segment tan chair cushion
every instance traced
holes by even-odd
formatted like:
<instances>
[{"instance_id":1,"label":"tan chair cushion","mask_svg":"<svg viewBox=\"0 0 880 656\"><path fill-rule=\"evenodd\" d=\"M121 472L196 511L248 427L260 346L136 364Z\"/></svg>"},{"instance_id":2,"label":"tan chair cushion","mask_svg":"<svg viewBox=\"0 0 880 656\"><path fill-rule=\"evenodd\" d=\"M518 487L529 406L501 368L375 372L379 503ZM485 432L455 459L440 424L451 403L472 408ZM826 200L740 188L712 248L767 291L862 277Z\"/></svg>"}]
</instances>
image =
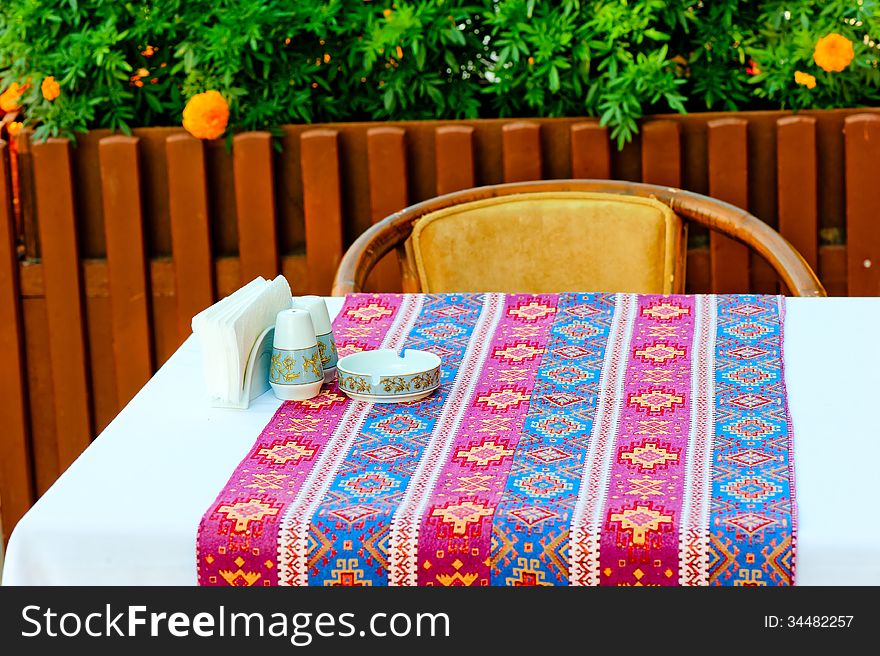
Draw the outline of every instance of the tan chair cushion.
<instances>
[{"instance_id":1,"label":"tan chair cushion","mask_svg":"<svg viewBox=\"0 0 880 656\"><path fill-rule=\"evenodd\" d=\"M685 247L682 221L669 207L655 200L614 194L579 192L537 192L481 200L446 208L424 216L415 223L411 239L411 245L422 289L426 292L531 292L590 291L652 293L670 293L681 290L675 283L684 276L682 255Z\"/></svg>"}]
</instances>

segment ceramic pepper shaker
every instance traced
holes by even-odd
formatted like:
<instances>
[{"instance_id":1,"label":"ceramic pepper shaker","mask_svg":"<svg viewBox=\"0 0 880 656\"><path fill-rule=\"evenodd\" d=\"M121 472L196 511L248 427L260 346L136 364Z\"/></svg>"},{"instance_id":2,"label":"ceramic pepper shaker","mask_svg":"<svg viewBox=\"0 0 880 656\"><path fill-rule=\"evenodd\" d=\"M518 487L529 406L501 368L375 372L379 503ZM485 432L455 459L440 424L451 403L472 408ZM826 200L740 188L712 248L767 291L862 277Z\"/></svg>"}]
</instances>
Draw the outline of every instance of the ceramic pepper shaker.
<instances>
[{"instance_id":1,"label":"ceramic pepper shaker","mask_svg":"<svg viewBox=\"0 0 880 656\"><path fill-rule=\"evenodd\" d=\"M324 381L318 344L309 312L302 309L287 309L277 313L269 375L270 384L276 397L285 400L304 400L317 396Z\"/></svg>"},{"instance_id":2,"label":"ceramic pepper shaker","mask_svg":"<svg viewBox=\"0 0 880 656\"><path fill-rule=\"evenodd\" d=\"M324 375L324 382L330 382L336 377L338 356L330 319L325 301L322 297L311 295L293 298L293 307L307 310L311 317L318 342Z\"/></svg>"}]
</instances>

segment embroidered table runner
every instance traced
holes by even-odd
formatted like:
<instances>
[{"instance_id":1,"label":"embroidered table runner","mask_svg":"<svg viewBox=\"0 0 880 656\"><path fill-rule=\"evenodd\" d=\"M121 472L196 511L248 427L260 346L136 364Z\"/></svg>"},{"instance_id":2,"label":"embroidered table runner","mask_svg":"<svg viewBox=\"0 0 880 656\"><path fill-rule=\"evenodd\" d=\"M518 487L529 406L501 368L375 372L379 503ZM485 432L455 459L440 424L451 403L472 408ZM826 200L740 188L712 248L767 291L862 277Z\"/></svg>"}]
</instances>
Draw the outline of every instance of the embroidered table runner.
<instances>
[{"instance_id":1,"label":"embroidered table runner","mask_svg":"<svg viewBox=\"0 0 880 656\"><path fill-rule=\"evenodd\" d=\"M340 356L371 348L414 348L435 352L443 360L441 388L425 400L404 404L373 404L351 401L332 383L311 401L283 403L204 516L198 531L197 561L201 585L790 585L794 577L795 513L792 443L782 361L782 296L673 296L565 293L542 295L510 294L349 295L333 325Z\"/></svg>"}]
</instances>

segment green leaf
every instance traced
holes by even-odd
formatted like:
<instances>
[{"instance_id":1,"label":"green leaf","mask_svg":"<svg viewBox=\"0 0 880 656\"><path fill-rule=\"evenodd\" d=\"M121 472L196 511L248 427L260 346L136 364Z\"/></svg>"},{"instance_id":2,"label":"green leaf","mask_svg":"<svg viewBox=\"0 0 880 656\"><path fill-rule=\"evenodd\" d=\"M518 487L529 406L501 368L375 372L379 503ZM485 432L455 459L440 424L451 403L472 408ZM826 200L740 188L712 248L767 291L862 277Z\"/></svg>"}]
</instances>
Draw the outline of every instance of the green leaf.
<instances>
[{"instance_id":1,"label":"green leaf","mask_svg":"<svg viewBox=\"0 0 880 656\"><path fill-rule=\"evenodd\" d=\"M656 41L668 41L671 37L667 34L659 31L653 28L650 28L644 31L645 36Z\"/></svg>"},{"instance_id":2,"label":"green leaf","mask_svg":"<svg viewBox=\"0 0 880 656\"><path fill-rule=\"evenodd\" d=\"M148 105L155 111L160 113L164 111L164 108L160 99L151 93L147 92L143 94L145 98Z\"/></svg>"},{"instance_id":3,"label":"green leaf","mask_svg":"<svg viewBox=\"0 0 880 656\"><path fill-rule=\"evenodd\" d=\"M560 88L560 79L558 71L556 67L551 67L548 77L548 82L550 91L556 93Z\"/></svg>"},{"instance_id":4,"label":"green leaf","mask_svg":"<svg viewBox=\"0 0 880 656\"><path fill-rule=\"evenodd\" d=\"M389 112L392 112L396 104L393 89L388 88L383 95L383 102L385 110Z\"/></svg>"},{"instance_id":5,"label":"green leaf","mask_svg":"<svg viewBox=\"0 0 880 656\"><path fill-rule=\"evenodd\" d=\"M456 28L448 29L446 33L449 41L458 45L466 46L466 41L464 36L460 30Z\"/></svg>"}]
</instances>

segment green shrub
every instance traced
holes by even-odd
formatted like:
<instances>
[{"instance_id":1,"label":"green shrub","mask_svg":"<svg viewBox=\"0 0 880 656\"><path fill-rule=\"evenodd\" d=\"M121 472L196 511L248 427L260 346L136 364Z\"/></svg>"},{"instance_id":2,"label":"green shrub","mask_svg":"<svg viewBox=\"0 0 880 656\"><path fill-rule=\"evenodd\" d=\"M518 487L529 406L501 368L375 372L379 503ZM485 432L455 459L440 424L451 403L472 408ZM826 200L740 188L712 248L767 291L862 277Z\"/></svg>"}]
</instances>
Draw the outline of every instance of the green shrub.
<instances>
[{"instance_id":1,"label":"green shrub","mask_svg":"<svg viewBox=\"0 0 880 656\"><path fill-rule=\"evenodd\" d=\"M0 5L0 89L31 80L22 100L25 118L40 138L105 127L126 131L135 126L178 125L187 97L214 88L229 101L232 129L270 129L289 122L582 115L598 115L620 145L630 139L642 114L675 111L832 107L874 103L880 97L878 0L615 0L539 2L535 0L428 0L415 2L380 0L156 0L148 2L109 0L17 0ZM855 43L855 59L841 72L823 72L812 59L817 39L834 31ZM51 74L61 85L61 96L50 102L40 93L40 81ZM816 77L812 90L795 82L796 70Z\"/></svg>"}]
</instances>

